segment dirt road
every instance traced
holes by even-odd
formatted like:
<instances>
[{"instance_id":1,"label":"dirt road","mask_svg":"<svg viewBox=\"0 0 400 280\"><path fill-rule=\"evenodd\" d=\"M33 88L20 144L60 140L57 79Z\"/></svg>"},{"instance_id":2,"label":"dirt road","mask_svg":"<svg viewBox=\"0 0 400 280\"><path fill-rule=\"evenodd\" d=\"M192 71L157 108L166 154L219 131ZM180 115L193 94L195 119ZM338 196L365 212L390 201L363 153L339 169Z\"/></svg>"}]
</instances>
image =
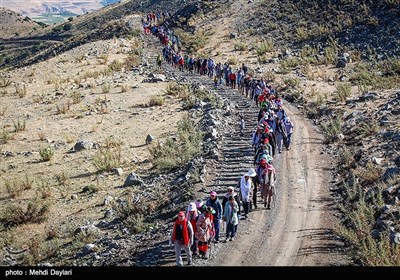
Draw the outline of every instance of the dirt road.
<instances>
[{"instance_id":1,"label":"dirt road","mask_svg":"<svg viewBox=\"0 0 400 280\"><path fill-rule=\"evenodd\" d=\"M322 137L300 113L292 106L285 104L285 110L295 124L295 130L290 151L284 150L282 154L277 154L274 161L277 172L277 200L271 210L266 210L259 200L258 208L249 214L249 219L241 221L238 227L238 236L234 242L214 245L214 253L207 265L214 266L271 266L338 265L342 263L339 252L338 241L333 238L331 220L323 216L330 216L332 210L327 191L329 180L328 170L331 163L325 155L321 154L322 146Z\"/></svg>"}]
</instances>

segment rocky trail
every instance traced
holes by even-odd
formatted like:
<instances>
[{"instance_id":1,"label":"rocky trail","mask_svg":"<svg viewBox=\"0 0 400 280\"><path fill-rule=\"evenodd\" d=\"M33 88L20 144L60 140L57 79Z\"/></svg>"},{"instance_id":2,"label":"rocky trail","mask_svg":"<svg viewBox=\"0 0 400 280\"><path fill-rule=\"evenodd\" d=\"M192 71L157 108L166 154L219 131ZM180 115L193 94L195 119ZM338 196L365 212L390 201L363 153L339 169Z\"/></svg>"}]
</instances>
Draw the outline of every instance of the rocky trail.
<instances>
[{"instance_id":1,"label":"rocky trail","mask_svg":"<svg viewBox=\"0 0 400 280\"><path fill-rule=\"evenodd\" d=\"M295 124L295 131L290 151L285 150L274 157L274 165L277 171L277 199L270 211L262 205L260 194L258 196L258 208L249 213L249 218L240 220L237 237L234 242L212 244L210 258L206 260L194 258L194 266L274 266L335 265L343 264L341 242L332 234L333 202L329 195L328 185L331 160L323 154L322 136L296 108L285 102L284 108ZM226 87L223 82L215 91L212 79L207 77L180 71L163 62L165 73L173 75L176 80L200 84L219 95L235 109L237 113L227 116L230 127L219 132L221 139L221 155L215 162L206 164L207 173L205 187L199 189L194 195L199 198L206 198L211 190L216 190L220 199L225 194L227 187L232 186L238 191L237 184L241 176L252 166L254 152L251 146L252 131L256 128L258 110L254 102L233 89ZM170 266L175 264L173 248L165 244L162 251L162 265ZM240 137L239 113L243 115L246 123L244 135ZM155 38L151 45L155 53L148 60L155 60L160 48ZM225 239L225 227L221 225L220 234L221 241Z\"/></svg>"}]
</instances>

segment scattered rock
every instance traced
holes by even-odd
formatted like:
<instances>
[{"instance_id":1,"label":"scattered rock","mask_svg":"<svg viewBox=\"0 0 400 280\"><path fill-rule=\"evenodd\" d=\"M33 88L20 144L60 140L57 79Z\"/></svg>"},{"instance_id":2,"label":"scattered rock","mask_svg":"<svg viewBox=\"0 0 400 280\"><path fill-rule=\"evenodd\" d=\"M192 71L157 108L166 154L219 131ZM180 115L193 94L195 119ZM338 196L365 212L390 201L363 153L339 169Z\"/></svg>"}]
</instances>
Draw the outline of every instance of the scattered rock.
<instances>
[{"instance_id":1,"label":"scattered rock","mask_svg":"<svg viewBox=\"0 0 400 280\"><path fill-rule=\"evenodd\" d=\"M114 168L112 171L113 173L119 176L121 176L123 173L123 169L121 168Z\"/></svg>"},{"instance_id":2,"label":"scattered rock","mask_svg":"<svg viewBox=\"0 0 400 280\"><path fill-rule=\"evenodd\" d=\"M155 137L150 134L148 134L146 138L146 142L145 140L146 145L150 144L151 142L155 140Z\"/></svg>"},{"instance_id":3,"label":"scattered rock","mask_svg":"<svg viewBox=\"0 0 400 280\"><path fill-rule=\"evenodd\" d=\"M236 33L232 33L234 32L230 33L229 37L230 39L234 39L238 37L238 34Z\"/></svg>"},{"instance_id":4,"label":"scattered rock","mask_svg":"<svg viewBox=\"0 0 400 280\"><path fill-rule=\"evenodd\" d=\"M395 176L396 175L400 174L400 168L398 167L389 167L391 168L387 168L383 176L383 181L386 182L391 178Z\"/></svg>"},{"instance_id":5,"label":"scattered rock","mask_svg":"<svg viewBox=\"0 0 400 280\"><path fill-rule=\"evenodd\" d=\"M124 187L131 186L139 186L143 184L144 184L143 180L137 175L136 174L132 172L133 173L129 174L125 181L123 185Z\"/></svg>"},{"instance_id":6,"label":"scattered rock","mask_svg":"<svg viewBox=\"0 0 400 280\"><path fill-rule=\"evenodd\" d=\"M381 165L383 160L385 159L383 158L372 157L371 160L374 164Z\"/></svg>"},{"instance_id":7,"label":"scattered rock","mask_svg":"<svg viewBox=\"0 0 400 280\"><path fill-rule=\"evenodd\" d=\"M74 147L69 150L69 152L77 152L82 150L87 149L89 150L93 148L97 148L98 146L98 144L92 141L83 140L79 140L74 146Z\"/></svg>"},{"instance_id":8,"label":"scattered rock","mask_svg":"<svg viewBox=\"0 0 400 280\"><path fill-rule=\"evenodd\" d=\"M96 251L96 245L89 243L91 244L86 244L82 249L82 253L85 255L89 254L95 251Z\"/></svg>"}]
</instances>

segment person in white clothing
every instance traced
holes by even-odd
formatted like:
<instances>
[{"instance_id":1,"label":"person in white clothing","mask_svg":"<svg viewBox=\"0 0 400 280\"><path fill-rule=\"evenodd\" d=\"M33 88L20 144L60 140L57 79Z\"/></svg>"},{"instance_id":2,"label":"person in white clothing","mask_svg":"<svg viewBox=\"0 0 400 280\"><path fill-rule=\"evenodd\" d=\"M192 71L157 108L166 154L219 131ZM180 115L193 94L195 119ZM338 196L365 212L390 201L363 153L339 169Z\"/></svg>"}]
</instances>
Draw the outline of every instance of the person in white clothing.
<instances>
[{"instance_id":1,"label":"person in white clothing","mask_svg":"<svg viewBox=\"0 0 400 280\"><path fill-rule=\"evenodd\" d=\"M244 213L244 217L247 218L248 213L249 213L252 195L253 186L252 181L250 174L246 172L241 178L240 183L240 188L241 200L243 205Z\"/></svg>"}]
</instances>

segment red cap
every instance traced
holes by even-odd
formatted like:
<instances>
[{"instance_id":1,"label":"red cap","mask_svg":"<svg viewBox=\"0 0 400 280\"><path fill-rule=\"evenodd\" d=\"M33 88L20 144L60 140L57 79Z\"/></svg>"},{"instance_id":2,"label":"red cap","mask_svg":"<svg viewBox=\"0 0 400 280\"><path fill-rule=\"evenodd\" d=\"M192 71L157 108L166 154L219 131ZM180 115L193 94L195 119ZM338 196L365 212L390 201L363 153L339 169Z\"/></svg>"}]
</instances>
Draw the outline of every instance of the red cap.
<instances>
[{"instance_id":1,"label":"red cap","mask_svg":"<svg viewBox=\"0 0 400 280\"><path fill-rule=\"evenodd\" d=\"M178 217L185 217L185 213L182 211L181 210L178 214Z\"/></svg>"}]
</instances>

